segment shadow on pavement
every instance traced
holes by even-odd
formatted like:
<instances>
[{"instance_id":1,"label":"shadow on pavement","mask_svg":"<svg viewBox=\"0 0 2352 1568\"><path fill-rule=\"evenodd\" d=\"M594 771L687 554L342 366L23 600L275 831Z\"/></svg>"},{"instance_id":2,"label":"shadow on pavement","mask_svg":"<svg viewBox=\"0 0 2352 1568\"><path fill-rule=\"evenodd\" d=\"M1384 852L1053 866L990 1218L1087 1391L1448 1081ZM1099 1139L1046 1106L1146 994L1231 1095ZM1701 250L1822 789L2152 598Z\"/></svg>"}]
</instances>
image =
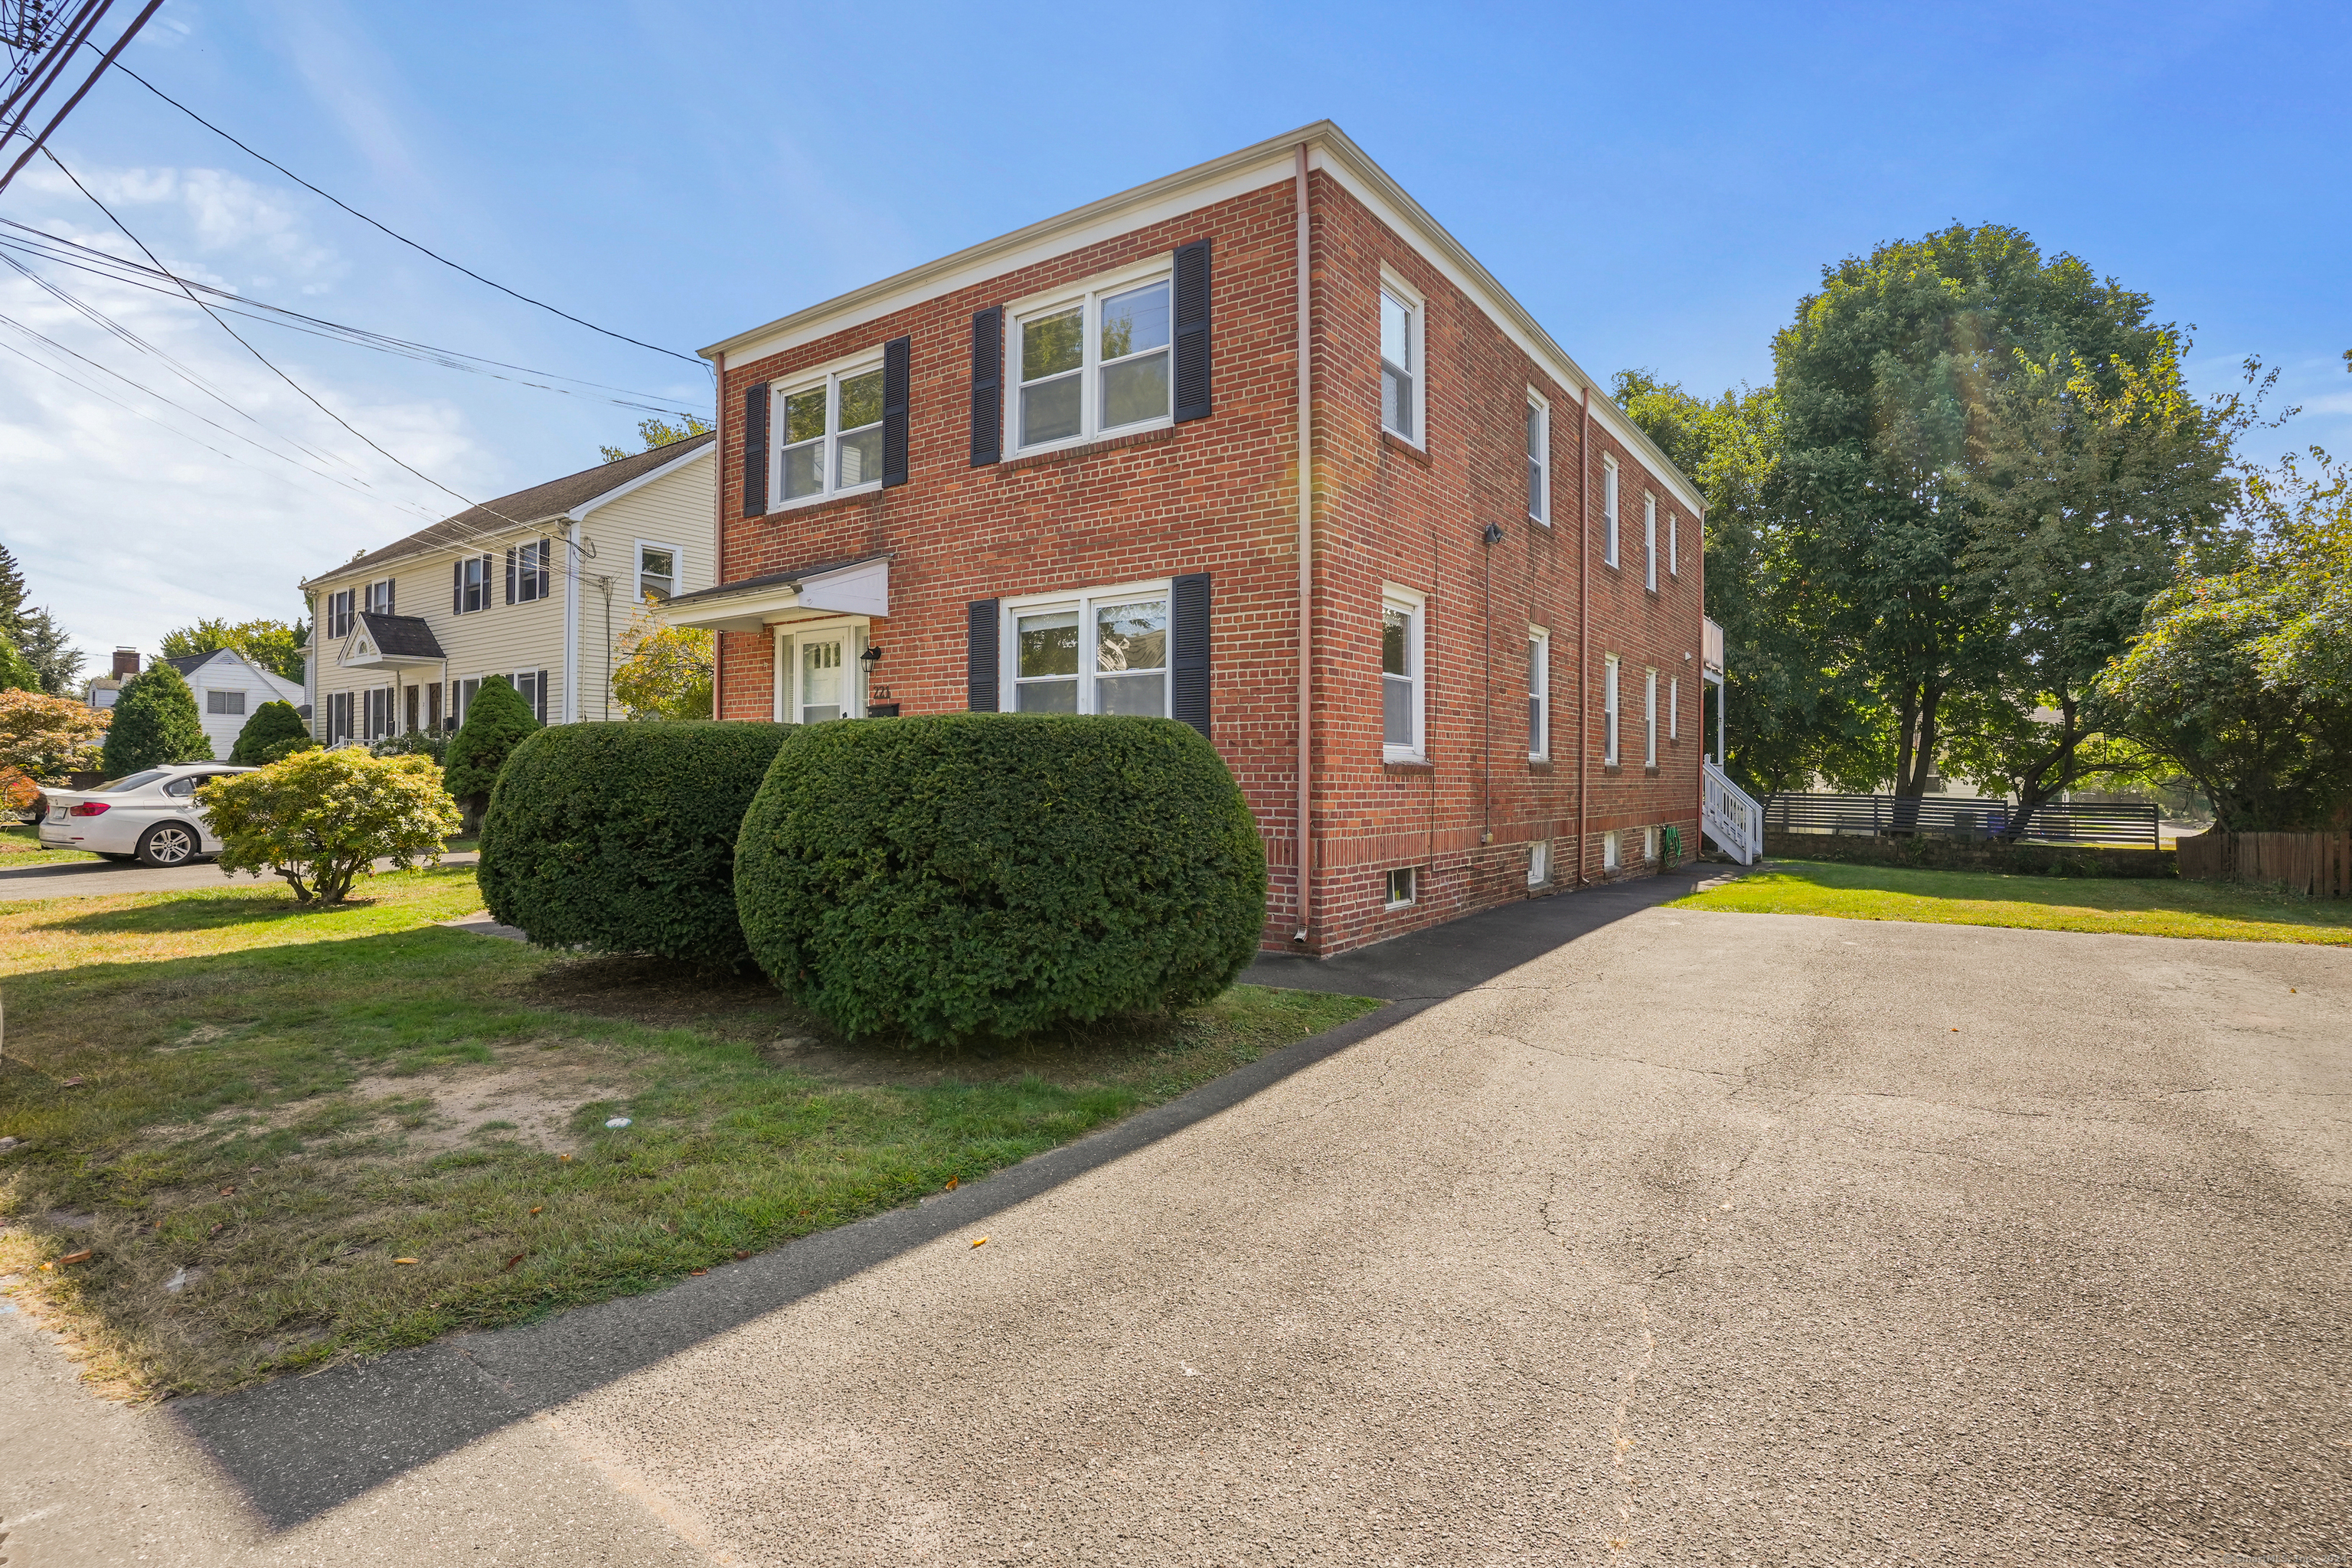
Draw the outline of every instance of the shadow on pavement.
<instances>
[{"instance_id":1,"label":"shadow on pavement","mask_svg":"<svg viewBox=\"0 0 2352 1568\"><path fill-rule=\"evenodd\" d=\"M771 1253L655 1292L571 1310L530 1325L446 1339L419 1349L226 1395L191 1398L167 1407L274 1529L289 1529L513 1423L585 1394L949 1234L955 1233L1209 1118L1444 999L1621 919L1684 894L1715 868L1692 868L1701 878L1680 873L1507 906L1329 960L1263 958L1243 976L1245 983L1388 998L1391 1005L1280 1051L1106 1131L926 1202L793 1242Z\"/></svg>"}]
</instances>

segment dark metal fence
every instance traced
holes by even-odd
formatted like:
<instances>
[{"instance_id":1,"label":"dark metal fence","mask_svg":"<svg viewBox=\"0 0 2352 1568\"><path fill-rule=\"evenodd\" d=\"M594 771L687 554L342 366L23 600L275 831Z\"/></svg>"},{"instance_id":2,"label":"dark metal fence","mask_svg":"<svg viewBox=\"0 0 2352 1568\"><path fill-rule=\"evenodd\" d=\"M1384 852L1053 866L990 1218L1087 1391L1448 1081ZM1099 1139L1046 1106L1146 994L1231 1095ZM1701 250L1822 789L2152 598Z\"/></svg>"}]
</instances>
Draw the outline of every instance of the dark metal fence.
<instances>
[{"instance_id":1,"label":"dark metal fence","mask_svg":"<svg viewBox=\"0 0 2352 1568\"><path fill-rule=\"evenodd\" d=\"M2005 799L1979 797L1813 795L1783 794L1769 796L1764 808L1766 831L1910 836L1924 835L1982 841L2009 835L2015 806ZM2018 837L2027 842L2159 846L2157 806L2144 804L2084 803L2050 803L2033 810Z\"/></svg>"}]
</instances>

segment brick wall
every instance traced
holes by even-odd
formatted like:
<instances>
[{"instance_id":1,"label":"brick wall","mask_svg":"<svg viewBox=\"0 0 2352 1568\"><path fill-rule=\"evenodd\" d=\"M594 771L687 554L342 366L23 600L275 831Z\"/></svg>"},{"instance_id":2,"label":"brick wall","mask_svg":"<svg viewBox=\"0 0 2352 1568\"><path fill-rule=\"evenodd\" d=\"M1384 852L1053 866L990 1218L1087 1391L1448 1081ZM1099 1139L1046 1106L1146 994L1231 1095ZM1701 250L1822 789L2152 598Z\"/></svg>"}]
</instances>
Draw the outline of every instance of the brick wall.
<instances>
[{"instance_id":1,"label":"brick wall","mask_svg":"<svg viewBox=\"0 0 2352 1568\"><path fill-rule=\"evenodd\" d=\"M1282 181L724 372L721 582L872 552L891 552L891 616L872 631L886 656L874 674L908 715L965 707L969 602L1206 571L1213 575L1213 737L1262 823L1273 868L1266 941L1286 947L1297 926L1292 842L1296 775L1296 404L1293 187ZM1580 426L1575 403L1472 303L1331 178L1313 183L1318 521L1314 950L1334 952L1528 893L1527 853L1536 838L1559 839L1555 889L1575 882L1578 545L1598 503L1579 507ZM1214 415L1171 428L974 469L968 462L972 312L1089 279L1204 237L1213 241ZM745 389L866 351L903 333L913 340L908 484L744 521L740 415ZM1624 770L1592 773L1586 875L1599 876L1602 830L1633 829L1626 874L1639 873L1639 828L1671 822L1696 847L1698 529L1684 515L1682 574L1648 595L1639 574L1591 566L1593 668L1605 650L1682 680L1684 731L1653 776L1641 769L1637 683ZM1381 762L1381 589L1386 582L1429 595L1427 767ZM1422 448L1381 432L1378 288L1385 263L1426 300L1427 422ZM772 712L771 642L757 634L721 636L724 716L761 719ZM1524 409L1531 384L1552 404L1553 525L1530 522L1525 507ZM1527 757L1525 630L1532 623L1551 632L1553 762ZM1643 489L1668 497L1631 452L1618 450L1637 553ZM1421 871L1421 897L1407 910L1384 909L1385 872L1405 865ZM1598 747L1596 676L1586 737ZM1502 543L1479 542L1489 520L1503 527ZM1592 484L1607 442L1593 431Z\"/></svg>"}]
</instances>

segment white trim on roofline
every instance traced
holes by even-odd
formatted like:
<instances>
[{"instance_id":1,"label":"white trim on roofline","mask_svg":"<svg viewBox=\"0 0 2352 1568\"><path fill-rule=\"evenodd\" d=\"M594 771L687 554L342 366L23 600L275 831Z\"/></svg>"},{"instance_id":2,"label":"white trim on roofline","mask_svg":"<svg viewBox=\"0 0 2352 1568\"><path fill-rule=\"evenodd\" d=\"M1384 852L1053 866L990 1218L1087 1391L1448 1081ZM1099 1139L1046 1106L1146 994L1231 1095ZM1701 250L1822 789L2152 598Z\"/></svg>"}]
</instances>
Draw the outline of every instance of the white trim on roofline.
<instances>
[{"instance_id":1,"label":"white trim on roofline","mask_svg":"<svg viewBox=\"0 0 2352 1568\"><path fill-rule=\"evenodd\" d=\"M590 513L621 499L655 481L682 469L694 461L716 455L718 444L714 441L703 445L695 450L599 495L562 514L574 522L584 522Z\"/></svg>"},{"instance_id":2,"label":"white trim on roofline","mask_svg":"<svg viewBox=\"0 0 2352 1568\"><path fill-rule=\"evenodd\" d=\"M1325 120L1059 215L797 311L700 350L723 373L730 364L761 359L1124 233L1295 177L1295 150L1303 142L1310 146L1310 166L1328 174L1474 301L1572 398L1589 386L1593 416L1619 443L1638 453L1687 510L1703 519L1706 509L1696 488L1610 398L1607 394L1478 261L1334 122Z\"/></svg>"}]
</instances>

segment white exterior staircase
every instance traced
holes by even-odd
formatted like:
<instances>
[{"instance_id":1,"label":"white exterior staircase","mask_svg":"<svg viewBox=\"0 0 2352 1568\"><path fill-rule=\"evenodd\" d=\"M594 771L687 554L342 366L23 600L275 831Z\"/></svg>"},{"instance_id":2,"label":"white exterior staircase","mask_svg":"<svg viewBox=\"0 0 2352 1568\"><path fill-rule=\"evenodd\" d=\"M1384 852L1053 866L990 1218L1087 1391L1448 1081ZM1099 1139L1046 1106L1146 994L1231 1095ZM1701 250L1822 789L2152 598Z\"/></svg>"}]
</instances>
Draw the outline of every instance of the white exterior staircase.
<instances>
[{"instance_id":1,"label":"white exterior staircase","mask_svg":"<svg viewBox=\"0 0 2352 1568\"><path fill-rule=\"evenodd\" d=\"M1737 785L1712 759L1703 759L1702 830L1720 849L1742 865L1749 865L1761 856L1763 847L1763 807Z\"/></svg>"}]
</instances>

